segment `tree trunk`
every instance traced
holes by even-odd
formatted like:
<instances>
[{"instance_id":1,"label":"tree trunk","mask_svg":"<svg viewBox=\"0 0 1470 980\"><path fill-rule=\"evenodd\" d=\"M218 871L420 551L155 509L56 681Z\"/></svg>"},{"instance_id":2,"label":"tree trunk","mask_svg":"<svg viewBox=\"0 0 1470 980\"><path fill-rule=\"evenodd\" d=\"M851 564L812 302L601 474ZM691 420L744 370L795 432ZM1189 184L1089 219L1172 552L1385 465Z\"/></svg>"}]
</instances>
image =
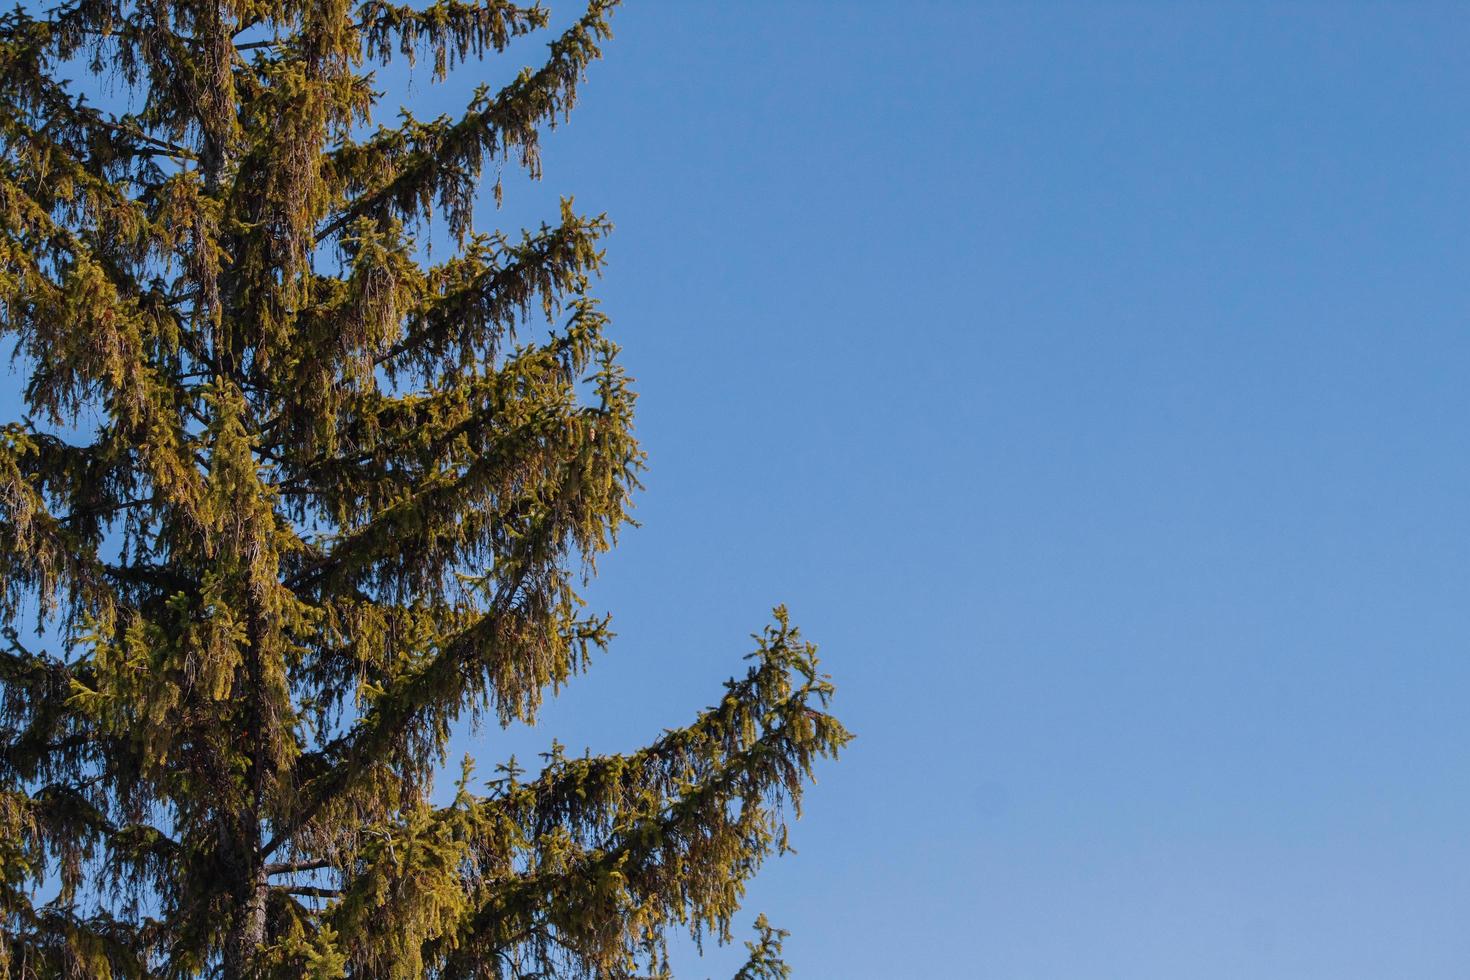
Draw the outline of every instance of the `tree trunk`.
<instances>
[{"instance_id":1,"label":"tree trunk","mask_svg":"<svg viewBox=\"0 0 1470 980\"><path fill-rule=\"evenodd\" d=\"M228 853L230 857L229 870L235 902L232 921L224 950L224 977L228 980L245 980L255 975L253 959L266 942L266 906L268 880L262 848L262 819L265 791L266 766L263 742L266 713L263 702L264 686L260 661L264 628L259 602L252 593L247 600L247 645L243 662L237 674L237 691L246 703L245 719L248 762L246 776L248 789L245 804L238 812L227 816L225 826L231 834Z\"/></svg>"},{"instance_id":2,"label":"tree trunk","mask_svg":"<svg viewBox=\"0 0 1470 980\"><path fill-rule=\"evenodd\" d=\"M226 980L245 980L253 975L252 965L255 955L266 942L266 900L267 884L263 866L259 866L257 861L257 866L245 880L224 950L223 975Z\"/></svg>"}]
</instances>

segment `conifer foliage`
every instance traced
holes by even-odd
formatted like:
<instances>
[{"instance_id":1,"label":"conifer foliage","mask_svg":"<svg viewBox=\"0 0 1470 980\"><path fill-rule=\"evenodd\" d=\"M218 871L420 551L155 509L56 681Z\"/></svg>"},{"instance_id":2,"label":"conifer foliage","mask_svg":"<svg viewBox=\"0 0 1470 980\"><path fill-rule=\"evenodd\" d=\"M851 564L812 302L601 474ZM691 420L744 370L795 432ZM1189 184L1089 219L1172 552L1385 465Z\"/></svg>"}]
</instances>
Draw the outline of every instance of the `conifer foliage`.
<instances>
[{"instance_id":1,"label":"conifer foliage","mask_svg":"<svg viewBox=\"0 0 1470 980\"><path fill-rule=\"evenodd\" d=\"M765 856L785 849L785 822L819 758L835 755L850 736L826 710L831 687L782 609L759 637L748 671L690 723L627 755L571 756L554 747L539 773L467 766L450 803L429 790L454 725L468 720L525 721L611 637L607 618L586 613L575 589L627 520L643 458L632 432L634 395L587 284L599 272L608 221L564 208L554 221L518 235L476 233L471 218L482 178L511 165L538 174L539 133L564 117L608 33L613 0L597 0L549 45L549 57L500 89L481 88L460 116L378 122L374 68L396 58L427 60L435 80L551 26L546 9L495 0L440 0L426 7L340 0L73 0L0 14L0 333L18 354L27 414L0 427L0 969L8 977L620 977L664 972L671 928L726 940L746 881ZM743 976L784 976L779 932L762 921ZM112 83L127 107L105 111L61 78L83 72ZM424 258L423 237L440 226L454 247L436 264Z\"/></svg>"}]
</instances>

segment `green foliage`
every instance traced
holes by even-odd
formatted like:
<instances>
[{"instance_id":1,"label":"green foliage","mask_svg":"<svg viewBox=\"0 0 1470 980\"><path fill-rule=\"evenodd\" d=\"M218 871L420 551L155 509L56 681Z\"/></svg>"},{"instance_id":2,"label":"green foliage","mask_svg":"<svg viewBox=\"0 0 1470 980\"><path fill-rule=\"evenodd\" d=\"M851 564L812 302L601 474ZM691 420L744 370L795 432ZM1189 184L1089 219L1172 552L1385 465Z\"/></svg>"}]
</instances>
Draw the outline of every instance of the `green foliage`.
<instances>
[{"instance_id":1,"label":"green foliage","mask_svg":"<svg viewBox=\"0 0 1470 980\"><path fill-rule=\"evenodd\" d=\"M745 943L749 955L746 963L735 976L733 980L784 980L791 975L791 970L781 959L783 940L789 935L788 931L772 927L762 913L755 922L758 935L757 941Z\"/></svg>"},{"instance_id":2,"label":"green foliage","mask_svg":"<svg viewBox=\"0 0 1470 980\"><path fill-rule=\"evenodd\" d=\"M547 60L497 91L481 87L461 116L373 127L372 64L426 57L436 80L549 24L546 10L497 0L441 0L425 8L328 0L70 0L45 14L19 9L0 15L0 328L26 367L26 416L0 428L0 975L14 977L621 977L667 973L665 938L675 927L728 942L745 883L766 856L780 852L816 759L835 756L850 736L826 710L832 688L782 609L758 640L750 669L689 724L628 755L570 758L556 745L533 779L508 762L487 786L464 774L451 804L434 806L430 790L454 725L466 720L525 721L611 639L608 618L586 613L577 589L626 522L644 458L633 435L634 394L589 286L601 269L608 221L564 205L556 221L520 234L476 233L470 221L483 170L513 163L538 174L540 132L565 117L608 29L612 0L597 0L551 44ZM104 113L58 80L81 65L118 82L131 111ZM743 977L784 977L779 932L760 919ZM448 260L425 265L419 235L440 215L457 246ZM42 651L23 644L17 627L38 614Z\"/></svg>"}]
</instances>

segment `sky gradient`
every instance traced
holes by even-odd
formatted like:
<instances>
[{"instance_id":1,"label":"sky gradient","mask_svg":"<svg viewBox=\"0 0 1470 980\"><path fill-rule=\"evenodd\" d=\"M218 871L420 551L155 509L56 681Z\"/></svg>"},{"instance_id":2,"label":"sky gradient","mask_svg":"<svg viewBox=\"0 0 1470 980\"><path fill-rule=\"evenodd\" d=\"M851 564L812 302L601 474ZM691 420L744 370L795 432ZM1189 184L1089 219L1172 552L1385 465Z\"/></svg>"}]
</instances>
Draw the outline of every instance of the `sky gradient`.
<instances>
[{"instance_id":1,"label":"sky gradient","mask_svg":"<svg viewBox=\"0 0 1470 980\"><path fill-rule=\"evenodd\" d=\"M542 211L562 192L616 221L602 294L642 394L640 427L652 464L635 529L605 564L592 601L615 612L616 647L549 712L538 736L621 749L709 700L772 602L786 601L838 682L837 712L860 736L842 762L824 768L794 839L800 854L766 868L747 907L794 931L787 947L798 977L1176 978L1460 978L1470 971L1470 603L1470 332L1470 139L1470 6L1433 4L959 3L629 4L571 124L548 141ZM727 955L686 975L729 976Z\"/></svg>"}]
</instances>

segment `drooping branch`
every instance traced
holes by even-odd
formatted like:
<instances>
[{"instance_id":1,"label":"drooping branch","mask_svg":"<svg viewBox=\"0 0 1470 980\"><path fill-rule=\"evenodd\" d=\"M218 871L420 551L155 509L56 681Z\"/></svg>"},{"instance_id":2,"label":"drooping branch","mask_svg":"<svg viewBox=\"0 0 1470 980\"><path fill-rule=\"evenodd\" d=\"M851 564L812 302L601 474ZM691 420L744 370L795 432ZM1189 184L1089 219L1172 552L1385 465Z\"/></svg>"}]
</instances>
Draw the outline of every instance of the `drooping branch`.
<instances>
[{"instance_id":1,"label":"drooping branch","mask_svg":"<svg viewBox=\"0 0 1470 980\"><path fill-rule=\"evenodd\" d=\"M516 80L492 96L485 88L478 90L467 113L455 122L443 119L424 124L411 119L396 130L383 130L364 143L349 143L331 155L334 171L340 175L351 203L317 232L317 242L325 241L363 215L383 220L394 214L407 220L423 215L435 201L445 212L452 233L462 238L468 229L476 182L486 162L509 159L513 151L532 176L539 176L539 128L563 120L575 102L577 86L590 63L600 56L599 42L611 36L607 17L620 0L591 0L585 14L553 43L547 64L535 71L525 70Z\"/></svg>"},{"instance_id":2,"label":"drooping branch","mask_svg":"<svg viewBox=\"0 0 1470 980\"><path fill-rule=\"evenodd\" d=\"M367 51L381 62L388 63L395 51L412 61L425 48L433 55L435 78L442 79L457 60L478 59L488 50L503 51L514 38L547 26L548 11L538 5L526 7L507 0L439 0L423 8L389 3L384 0L370 0L359 8L360 26Z\"/></svg>"},{"instance_id":3,"label":"drooping branch","mask_svg":"<svg viewBox=\"0 0 1470 980\"><path fill-rule=\"evenodd\" d=\"M444 977L472 976L478 964L524 944L533 960L547 960L551 944L576 951L589 971L627 970L646 948L647 937L671 922L688 922L697 936L706 927L725 939L744 884L766 854L786 846L780 811L785 801L799 807L803 782L816 758L835 756L851 737L823 708L832 688L819 674L813 648L801 642L778 609L778 624L761 638L757 664L743 680L730 682L719 705L634 756L568 760L557 754L539 780L524 784L503 782L501 796L481 803L484 849L477 852L483 875L478 891L483 903L463 919L456 933L430 943L425 959L445 959ZM531 851L528 870L516 870L505 844L519 840Z\"/></svg>"},{"instance_id":4,"label":"drooping branch","mask_svg":"<svg viewBox=\"0 0 1470 980\"><path fill-rule=\"evenodd\" d=\"M590 219L576 216L569 200L563 202L562 224L554 228L545 227L514 245L498 240L472 244L463 257L430 274L436 293L408 316L404 338L376 357L374 363L395 372L399 359L422 365L469 362L493 358L496 343L537 305L548 318L560 307L561 297L584 290L590 276L600 272L604 258L596 243L611 230L605 215Z\"/></svg>"}]
</instances>

